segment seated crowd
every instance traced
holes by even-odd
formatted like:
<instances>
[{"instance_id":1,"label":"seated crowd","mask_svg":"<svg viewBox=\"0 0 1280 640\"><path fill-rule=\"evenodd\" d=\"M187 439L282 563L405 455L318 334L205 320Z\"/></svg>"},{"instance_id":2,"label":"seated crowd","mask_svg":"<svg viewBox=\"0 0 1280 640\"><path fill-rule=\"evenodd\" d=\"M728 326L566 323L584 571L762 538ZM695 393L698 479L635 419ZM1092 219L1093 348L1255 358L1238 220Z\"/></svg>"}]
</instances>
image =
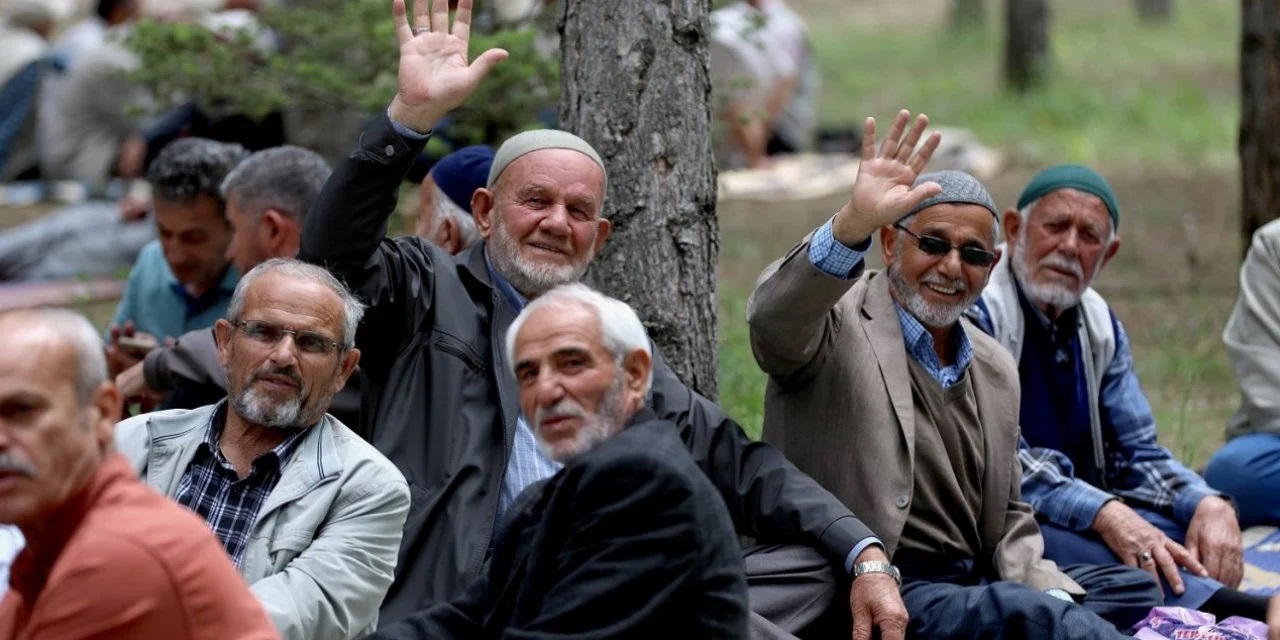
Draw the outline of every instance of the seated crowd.
<instances>
[{"instance_id":1,"label":"seated crowd","mask_svg":"<svg viewBox=\"0 0 1280 640\"><path fill-rule=\"evenodd\" d=\"M925 172L940 139L923 115L898 114L881 140L874 119L865 122L858 173L848 203L763 272L747 307L751 346L767 381L763 441L754 441L715 403L684 385L662 359L630 306L578 283L609 237L606 163L589 142L563 130L525 130L494 148L466 146L438 161L423 181L413 235L388 233L402 184L441 118L463 103L505 52L467 54L470 1L460 0L451 26L448 0L394 1L400 91L334 169L313 151L288 145L250 152L237 145L190 137L168 145L148 166L159 239L139 256L106 339L74 311L37 309L0 312L0 519L23 534L0 611L0 638L654 638L1120 638L1161 604L1266 620L1269 599L1238 590L1244 573L1241 525L1279 524L1280 405L1269 400L1279 383L1280 225L1260 229L1241 275L1241 296L1224 335L1245 398L1228 442L1201 477L1160 446L1122 323L1091 284L1119 248L1120 203L1106 179L1088 167L1058 164L1031 178L1015 205L1002 210L976 177L957 171ZM865 265L876 237L885 269Z\"/></svg>"}]
</instances>

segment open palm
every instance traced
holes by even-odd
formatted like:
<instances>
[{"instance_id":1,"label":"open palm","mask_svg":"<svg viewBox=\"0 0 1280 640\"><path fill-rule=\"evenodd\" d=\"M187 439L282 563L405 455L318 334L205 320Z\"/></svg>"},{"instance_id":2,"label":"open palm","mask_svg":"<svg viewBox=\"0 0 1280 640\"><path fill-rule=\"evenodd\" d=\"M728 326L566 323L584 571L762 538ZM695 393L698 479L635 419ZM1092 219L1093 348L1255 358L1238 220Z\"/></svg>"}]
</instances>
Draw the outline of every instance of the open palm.
<instances>
[{"instance_id":1,"label":"open palm","mask_svg":"<svg viewBox=\"0 0 1280 640\"><path fill-rule=\"evenodd\" d=\"M392 106L392 119L419 132L425 132L450 110L460 105L474 92L480 81L497 63L506 58L507 52L501 49L486 50L469 63L468 52L472 0L459 0L455 17L450 27L448 0L416 0L411 24L407 14L406 0L393 0L393 13L400 50L398 77L398 92Z\"/></svg>"},{"instance_id":2,"label":"open palm","mask_svg":"<svg viewBox=\"0 0 1280 640\"><path fill-rule=\"evenodd\" d=\"M848 246L854 246L864 241L880 228L895 223L918 204L941 192L941 186L933 182L913 185L940 143L941 135L933 132L917 150L916 146L928 125L928 117L920 113L909 131L905 129L911 114L904 109L897 114L883 144L876 148L876 119L868 117L864 126L860 163L849 202L837 213L832 222L832 231L836 240Z\"/></svg>"}]
</instances>

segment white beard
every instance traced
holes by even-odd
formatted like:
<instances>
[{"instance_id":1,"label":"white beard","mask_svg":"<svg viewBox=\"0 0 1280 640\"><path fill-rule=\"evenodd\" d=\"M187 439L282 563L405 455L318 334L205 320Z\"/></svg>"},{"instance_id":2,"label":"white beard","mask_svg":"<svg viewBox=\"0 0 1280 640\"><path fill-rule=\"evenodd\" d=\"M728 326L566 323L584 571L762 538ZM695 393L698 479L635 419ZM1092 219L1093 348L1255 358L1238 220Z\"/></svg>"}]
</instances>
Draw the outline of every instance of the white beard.
<instances>
[{"instance_id":1,"label":"white beard","mask_svg":"<svg viewBox=\"0 0 1280 640\"><path fill-rule=\"evenodd\" d=\"M1026 225L1019 233L1019 241L1013 248L1010 264L1011 270L1025 294L1032 303L1059 309L1067 309L1077 305L1083 294L1100 272L1102 261L1098 262L1093 274L1086 278L1080 262L1057 253L1049 253L1035 267L1050 266L1071 271L1077 276L1082 284L1078 290L1064 284L1053 282L1044 283L1032 281L1029 276L1032 270L1028 262Z\"/></svg>"},{"instance_id":2,"label":"white beard","mask_svg":"<svg viewBox=\"0 0 1280 640\"><path fill-rule=\"evenodd\" d=\"M584 275L592 256L588 256L581 264L559 265L536 263L525 258L521 253L521 246L507 231L500 212L495 211L493 232L489 240L488 255L495 269L518 291L527 297L535 297L560 285L576 282Z\"/></svg>"},{"instance_id":3,"label":"white beard","mask_svg":"<svg viewBox=\"0 0 1280 640\"><path fill-rule=\"evenodd\" d=\"M886 272L890 287L896 298L906 311L926 326L936 328L944 328L956 324L981 291L968 292L963 300L955 305L947 305L928 301L906 281L901 272L902 253L898 253ZM939 276L927 276L922 280L922 284L938 284L943 286L952 287L964 292L966 288L962 281L947 281Z\"/></svg>"},{"instance_id":4,"label":"white beard","mask_svg":"<svg viewBox=\"0 0 1280 640\"><path fill-rule=\"evenodd\" d=\"M538 426L544 420L544 410L539 408L535 415L534 432L539 445L546 456L562 464L568 463L571 459L592 449L623 428L622 413L622 386L619 378L608 390L597 413L589 414L577 403L567 398L545 412L553 415L562 412L583 417L583 423L571 441L548 442L544 439Z\"/></svg>"}]
</instances>

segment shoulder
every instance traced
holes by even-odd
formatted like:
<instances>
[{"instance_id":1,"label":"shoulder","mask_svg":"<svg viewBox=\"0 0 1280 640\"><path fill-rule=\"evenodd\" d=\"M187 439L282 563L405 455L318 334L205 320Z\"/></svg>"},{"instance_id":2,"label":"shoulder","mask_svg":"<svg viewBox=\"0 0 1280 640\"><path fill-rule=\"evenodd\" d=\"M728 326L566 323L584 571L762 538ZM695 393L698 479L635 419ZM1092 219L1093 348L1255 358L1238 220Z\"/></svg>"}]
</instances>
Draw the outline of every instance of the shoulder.
<instances>
[{"instance_id":1,"label":"shoulder","mask_svg":"<svg viewBox=\"0 0 1280 640\"><path fill-rule=\"evenodd\" d=\"M172 409L143 414L126 419L117 424L115 431L115 440L118 447L135 444L140 440L145 443L154 440L168 440L190 434L193 430L202 429L207 425L211 417L214 405L192 409Z\"/></svg>"},{"instance_id":2,"label":"shoulder","mask_svg":"<svg viewBox=\"0 0 1280 640\"><path fill-rule=\"evenodd\" d=\"M705 480L680 438L678 427L673 423L658 418L633 424L581 456L567 467L570 475L578 476L582 482L606 488L610 491L633 491L642 487L654 492L675 491L686 493L692 491L700 478ZM595 482L598 476L601 482Z\"/></svg>"},{"instance_id":3,"label":"shoulder","mask_svg":"<svg viewBox=\"0 0 1280 640\"><path fill-rule=\"evenodd\" d=\"M357 480L367 484L369 489L380 489L390 492L403 492L407 494L407 482L399 469L380 452L339 420L331 415L326 414L325 420L327 421L335 448L343 467L343 474L349 476L348 480Z\"/></svg>"}]
</instances>

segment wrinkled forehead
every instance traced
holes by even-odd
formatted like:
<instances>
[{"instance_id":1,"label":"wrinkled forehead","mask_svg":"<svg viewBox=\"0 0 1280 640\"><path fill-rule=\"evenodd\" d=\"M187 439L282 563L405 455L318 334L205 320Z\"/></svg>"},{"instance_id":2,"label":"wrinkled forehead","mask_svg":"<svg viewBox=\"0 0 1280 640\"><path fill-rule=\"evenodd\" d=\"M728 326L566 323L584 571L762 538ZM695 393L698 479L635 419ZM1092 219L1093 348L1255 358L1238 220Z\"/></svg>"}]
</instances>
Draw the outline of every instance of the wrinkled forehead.
<instances>
[{"instance_id":1,"label":"wrinkled forehead","mask_svg":"<svg viewBox=\"0 0 1280 640\"><path fill-rule=\"evenodd\" d=\"M1038 217L1055 217L1078 216L1085 218L1088 222L1109 228L1111 224L1110 212L1104 200L1095 194L1069 187L1063 187L1046 194L1034 203L1031 209L1031 215Z\"/></svg>"},{"instance_id":2,"label":"wrinkled forehead","mask_svg":"<svg viewBox=\"0 0 1280 640\"><path fill-rule=\"evenodd\" d=\"M37 326L14 326L18 323L0 321L0 353L5 354L0 359L0 396L18 389L28 390L35 389L45 392L74 388L77 364L74 347L68 339L61 339L48 328Z\"/></svg>"}]
</instances>

